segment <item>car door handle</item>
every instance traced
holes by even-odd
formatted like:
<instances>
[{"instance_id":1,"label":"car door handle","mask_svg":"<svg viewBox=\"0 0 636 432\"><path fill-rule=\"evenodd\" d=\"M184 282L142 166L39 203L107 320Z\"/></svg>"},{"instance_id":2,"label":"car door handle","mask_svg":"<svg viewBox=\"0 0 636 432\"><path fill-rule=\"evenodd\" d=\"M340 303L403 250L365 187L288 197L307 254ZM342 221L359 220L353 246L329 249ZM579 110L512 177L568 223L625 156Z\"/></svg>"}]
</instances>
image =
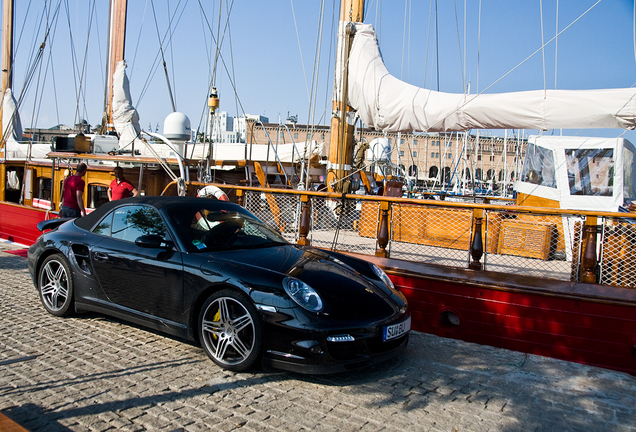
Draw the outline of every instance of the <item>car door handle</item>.
<instances>
[{"instance_id":1,"label":"car door handle","mask_svg":"<svg viewBox=\"0 0 636 432\"><path fill-rule=\"evenodd\" d=\"M103 253L95 253L94 255L94 259L97 261L107 261L108 259L108 255Z\"/></svg>"}]
</instances>

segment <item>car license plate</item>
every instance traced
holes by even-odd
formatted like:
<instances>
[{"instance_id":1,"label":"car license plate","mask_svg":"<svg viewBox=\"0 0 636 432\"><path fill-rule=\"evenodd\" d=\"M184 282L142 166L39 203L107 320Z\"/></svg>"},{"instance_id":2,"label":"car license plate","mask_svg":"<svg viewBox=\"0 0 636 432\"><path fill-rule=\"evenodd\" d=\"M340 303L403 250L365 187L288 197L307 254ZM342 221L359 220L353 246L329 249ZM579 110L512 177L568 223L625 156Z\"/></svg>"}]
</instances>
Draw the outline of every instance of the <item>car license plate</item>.
<instances>
[{"instance_id":1,"label":"car license plate","mask_svg":"<svg viewBox=\"0 0 636 432\"><path fill-rule=\"evenodd\" d=\"M382 338L383 342L399 337L410 331L411 327L411 316L408 319L400 323L388 326L383 327L383 334Z\"/></svg>"}]
</instances>

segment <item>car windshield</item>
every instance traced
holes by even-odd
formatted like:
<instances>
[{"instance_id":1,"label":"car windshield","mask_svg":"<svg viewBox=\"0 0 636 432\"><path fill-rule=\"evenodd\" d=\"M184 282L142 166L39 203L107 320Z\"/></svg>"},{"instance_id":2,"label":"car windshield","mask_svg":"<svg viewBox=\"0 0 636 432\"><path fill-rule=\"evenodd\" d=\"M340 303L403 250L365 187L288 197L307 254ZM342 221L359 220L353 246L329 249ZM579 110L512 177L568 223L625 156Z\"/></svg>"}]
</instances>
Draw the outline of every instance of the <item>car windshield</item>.
<instances>
[{"instance_id":1,"label":"car windshield","mask_svg":"<svg viewBox=\"0 0 636 432\"><path fill-rule=\"evenodd\" d=\"M190 252L203 252L219 250L267 247L289 243L271 228L260 221L247 212L230 209L212 208L200 207L202 208L192 208L187 211L182 208L169 209L168 213L174 220L180 237Z\"/></svg>"}]
</instances>

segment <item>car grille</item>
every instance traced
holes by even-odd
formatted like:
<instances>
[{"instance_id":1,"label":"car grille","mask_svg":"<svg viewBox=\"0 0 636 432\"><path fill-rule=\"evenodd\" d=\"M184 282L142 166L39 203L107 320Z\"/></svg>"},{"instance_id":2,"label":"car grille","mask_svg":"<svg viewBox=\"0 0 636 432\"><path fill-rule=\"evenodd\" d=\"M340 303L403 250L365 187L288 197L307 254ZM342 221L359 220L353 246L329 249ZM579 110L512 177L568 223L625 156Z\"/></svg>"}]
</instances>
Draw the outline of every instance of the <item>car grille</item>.
<instances>
[{"instance_id":1,"label":"car grille","mask_svg":"<svg viewBox=\"0 0 636 432\"><path fill-rule=\"evenodd\" d=\"M359 339L353 342L332 342L327 345L329 355L336 360L350 360L359 359L373 355L393 350L399 347L404 341L405 335L390 341L382 342L379 337L371 338Z\"/></svg>"}]
</instances>

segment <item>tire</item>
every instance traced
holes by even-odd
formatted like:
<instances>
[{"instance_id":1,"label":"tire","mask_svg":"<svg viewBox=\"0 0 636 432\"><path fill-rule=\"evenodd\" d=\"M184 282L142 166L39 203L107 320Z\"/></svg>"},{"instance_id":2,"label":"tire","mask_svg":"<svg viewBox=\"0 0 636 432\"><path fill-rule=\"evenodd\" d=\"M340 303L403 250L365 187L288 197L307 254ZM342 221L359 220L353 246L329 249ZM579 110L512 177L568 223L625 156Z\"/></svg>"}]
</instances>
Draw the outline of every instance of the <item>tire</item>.
<instances>
[{"instance_id":1,"label":"tire","mask_svg":"<svg viewBox=\"0 0 636 432\"><path fill-rule=\"evenodd\" d=\"M46 258L42 264L38 276L38 289L41 301L44 307L50 314L61 317L70 315L73 311L71 307L73 304L73 281L71 275L70 266L66 258L60 254L55 254Z\"/></svg>"},{"instance_id":2,"label":"tire","mask_svg":"<svg viewBox=\"0 0 636 432\"><path fill-rule=\"evenodd\" d=\"M201 309L198 326L201 344L206 353L214 363L225 369L233 371L243 371L252 367L259 358L262 346L262 325L259 312L247 296L241 292L229 289L224 289L217 292L208 298Z\"/></svg>"}]
</instances>

